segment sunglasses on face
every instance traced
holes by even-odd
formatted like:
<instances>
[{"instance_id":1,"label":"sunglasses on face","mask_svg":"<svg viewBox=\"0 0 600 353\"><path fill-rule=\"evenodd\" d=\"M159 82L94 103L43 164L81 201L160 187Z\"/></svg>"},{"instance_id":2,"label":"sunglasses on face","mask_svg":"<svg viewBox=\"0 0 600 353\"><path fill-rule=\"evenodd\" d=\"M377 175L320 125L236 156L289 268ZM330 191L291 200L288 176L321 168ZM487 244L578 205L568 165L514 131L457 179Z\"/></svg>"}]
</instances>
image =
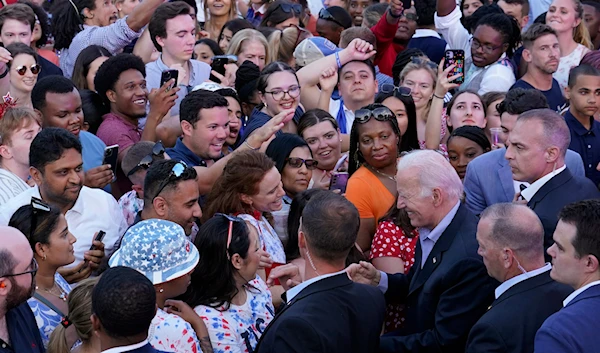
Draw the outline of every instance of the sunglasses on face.
<instances>
[{"instance_id":1,"label":"sunglasses on face","mask_svg":"<svg viewBox=\"0 0 600 353\"><path fill-rule=\"evenodd\" d=\"M173 166L170 173L169 177L163 181L160 185L156 194L153 198L154 199L159 196L166 186L170 184L170 183L179 179L185 171L187 169L187 165L183 162L179 162Z\"/></svg>"},{"instance_id":2,"label":"sunglasses on face","mask_svg":"<svg viewBox=\"0 0 600 353\"><path fill-rule=\"evenodd\" d=\"M427 58L426 57L416 56L412 56L411 59L412 63L418 64L419 65L424 64L433 69L437 71L438 67L437 64L436 64Z\"/></svg>"},{"instance_id":3,"label":"sunglasses on face","mask_svg":"<svg viewBox=\"0 0 600 353\"><path fill-rule=\"evenodd\" d=\"M281 8L284 12L289 13L293 11L295 14L300 15L300 14L302 10L302 6L298 4L291 4L281 3L273 10L277 10L277 8Z\"/></svg>"},{"instance_id":4,"label":"sunglasses on face","mask_svg":"<svg viewBox=\"0 0 600 353\"><path fill-rule=\"evenodd\" d=\"M404 13L403 16L404 17L408 20L411 21L417 21L418 17L417 14L411 13Z\"/></svg>"},{"instance_id":5,"label":"sunglasses on face","mask_svg":"<svg viewBox=\"0 0 600 353\"><path fill-rule=\"evenodd\" d=\"M216 213L215 216L220 216L225 218L229 221L228 236L227 240L226 251L228 258L230 257L229 253L228 251L231 243L232 237L232 233L233 223L235 222L239 222L243 223L245 221L239 217L233 216L226 214L220 213Z\"/></svg>"},{"instance_id":6,"label":"sunglasses on face","mask_svg":"<svg viewBox=\"0 0 600 353\"><path fill-rule=\"evenodd\" d=\"M27 72L28 69L33 73L31 74L38 75L41 70L41 66L37 64L35 64L30 67L29 68L27 66L23 65L16 68L16 72L21 76L24 76Z\"/></svg>"},{"instance_id":7,"label":"sunglasses on face","mask_svg":"<svg viewBox=\"0 0 600 353\"><path fill-rule=\"evenodd\" d=\"M319 13L319 19L322 19L334 22L335 23L342 27L345 27L326 9L328 8L322 8Z\"/></svg>"},{"instance_id":8,"label":"sunglasses on face","mask_svg":"<svg viewBox=\"0 0 600 353\"><path fill-rule=\"evenodd\" d=\"M286 163L292 167L295 168L301 168L303 164L306 165L307 170L313 170L317 167L318 161L317 161L313 159L305 159L307 160L297 157L290 157L286 159Z\"/></svg>"},{"instance_id":9,"label":"sunglasses on face","mask_svg":"<svg viewBox=\"0 0 600 353\"><path fill-rule=\"evenodd\" d=\"M157 141L153 147L152 153L145 156L127 175L128 178L130 176L142 169L147 170L151 165L154 162L155 158L163 158L165 149L161 141Z\"/></svg>"},{"instance_id":10,"label":"sunglasses on face","mask_svg":"<svg viewBox=\"0 0 600 353\"><path fill-rule=\"evenodd\" d=\"M37 227L37 217L40 212L50 212L51 209L49 205L40 199L32 196L30 204L33 210L32 215L30 222L30 239L33 239L34 232Z\"/></svg>"},{"instance_id":11,"label":"sunglasses on face","mask_svg":"<svg viewBox=\"0 0 600 353\"><path fill-rule=\"evenodd\" d=\"M372 110L370 109L360 109L355 112L355 119L358 123L363 124L369 121L373 117L379 121L390 121L396 117L387 107L379 107Z\"/></svg>"},{"instance_id":12,"label":"sunglasses on face","mask_svg":"<svg viewBox=\"0 0 600 353\"><path fill-rule=\"evenodd\" d=\"M393 85L393 84L386 83L381 85L380 90L383 93L387 94L392 93L396 96L410 96L411 94L411 89L408 87L398 87Z\"/></svg>"}]
</instances>

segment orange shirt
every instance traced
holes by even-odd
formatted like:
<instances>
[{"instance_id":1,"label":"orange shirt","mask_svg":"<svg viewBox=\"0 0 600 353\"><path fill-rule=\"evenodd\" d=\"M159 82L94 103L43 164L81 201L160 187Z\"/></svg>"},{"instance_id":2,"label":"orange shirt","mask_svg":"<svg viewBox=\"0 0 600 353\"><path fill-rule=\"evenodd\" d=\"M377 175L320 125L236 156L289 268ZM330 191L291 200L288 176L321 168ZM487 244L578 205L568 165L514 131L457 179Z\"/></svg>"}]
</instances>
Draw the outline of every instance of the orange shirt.
<instances>
[{"instance_id":1,"label":"orange shirt","mask_svg":"<svg viewBox=\"0 0 600 353\"><path fill-rule=\"evenodd\" d=\"M361 166L349 179L345 195L347 199L353 203L358 210L360 217L365 219L374 218L376 224L381 217L386 214L393 204L395 200L395 195L392 195L379 179L368 168Z\"/></svg>"}]
</instances>

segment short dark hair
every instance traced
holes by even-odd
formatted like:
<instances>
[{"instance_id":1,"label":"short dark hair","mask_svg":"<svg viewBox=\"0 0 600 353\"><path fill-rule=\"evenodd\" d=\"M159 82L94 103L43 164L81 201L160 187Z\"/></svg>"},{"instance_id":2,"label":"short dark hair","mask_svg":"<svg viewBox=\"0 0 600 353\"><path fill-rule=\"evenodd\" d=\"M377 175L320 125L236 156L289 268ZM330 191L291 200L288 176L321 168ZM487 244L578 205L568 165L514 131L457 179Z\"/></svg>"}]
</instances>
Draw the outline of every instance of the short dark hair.
<instances>
[{"instance_id":1,"label":"short dark hair","mask_svg":"<svg viewBox=\"0 0 600 353\"><path fill-rule=\"evenodd\" d=\"M395 61L392 67L392 76L394 83L394 85L399 86L400 84L400 75L403 70L407 64L411 62L413 57L426 57L426 55L421 49L415 48L407 48L397 54Z\"/></svg>"},{"instance_id":2,"label":"short dark hair","mask_svg":"<svg viewBox=\"0 0 600 353\"><path fill-rule=\"evenodd\" d=\"M434 16L436 9L436 0L425 0L421 1L415 1L414 5L416 12L417 18L416 22L418 26L429 26L434 24Z\"/></svg>"},{"instance_id":3,"label":"short dark hair","mask_svg":"<svg viewBox=\"0 0 600 353\"><path fill-rule=\"evenodd\" d=\"M57 75L52 75L39 79L36 83L31 93L32 104L34 108L41 111L45 106L47 93L52 93L65 94L70 93L76 88L72 81L63 76Z\"/></svg>"},{"instance_id":4,"label":"short dark hair","mask_svg":"<svg viewBox=\"0 0 600 353\"><path fill-rule=\"evenodd\" d=\"M299 18L299 22L302 24L301 18L301 14L297 14L293 11L288 12L284 11L281 5L293 5L297 4L288 0L276 0L270 4L267 10L264 15L259 27L274 27L279 24L291 18Z\"/></svg>"},{"instance_id":5,"label":"short dark hair","mask_svg":"<svg viewBox=\"0 0 600 353\"><path fill-rule=\"evenodd\" d=\"M92 312L98 319L107 335L114 338L124 338L137 335L146 334L156 313L156 293L151 281L139 272L129 267L117 266L105 271L94 288L92 294Z\"/></svg>"},{"instance_id":6,"label":"short dark hair","mask_svg":"<svg viewBox=\"0 0 600 353\"><path fill-rule=\"evenodd\" d=\"M529 110L536 109L549 108L548 103L546 98L540 91L532 89L514 88L507 92L506 96L502 102L497 105L497 110L500 116L504 113L507 113L513 115L519 115Z\"/></svg>"},{"instance_id":7,"label":"short dark hair","mask_svg":"<svg viewBox=\"0 0 600 353\"><path fill-rule=\"evenodd\" d=\"M82 50L77 57L73 69L72 76L72 80L76 87L80 90L85 89L89 89L87 82L87 77L91 63L100 57L111 57L112 55L107 49L101 46L97 45L91 45Z\"/></svg>"},{"instance_id":8,"label":"short dark hair","mask_svg":"<svg viewBox=\"0 0 600 353\"><path fill-rule=\"evenodd\" d=\"M373 75L373 79L376 79L376 71L375 66L371 60L354 60L350 61L341 66L338 72L341 73L345 66L346 66L351 63L356 63L354 62L362 63L368 66Z\"/></svg>"},{"instance_id":9,"label":"short dark hair","mask_svg":"<svg viewBox=\"0 0 600 353\"><path fill-rule=\"evenodd\" d=\"M284 248L286 256L286 260L290 262L300 257L300 253L298 243L298 232L300 225L300 220L304 209L307 203L318 194L323 192L327 192L325 189L313 188L312 189L308 189L296 194L293 199L290 206L287 222L288 240Z\"/></svg>"},{"instance_id":10,"label":"short dark hair","mask_svg":"<svg viewBox=\"0 0 600 353\"><path fill-rule=\"evenodd\" d=\"M56 229L61 213L57 207L49 204L50 208L49 212L39 212L36 215L36 229L31 229L34 210L30 203L16 210L9 220L8 226L15 228L25 235L33 251L35 251L35 247L38 242L42 244L48 244L50 239L50 234Z\"/></svg>"},{"instance_id":11,"label":"short dark hair","mask_svg":"<svg viewBox=\"0 0 600 353\"><path fill-rule=\"evenodd\" d=\"M576 227L576 234L572 243L575 249L576 255L580 258L587 255L593 255L600 261L600 199L592 199L569 204L562 209L559 216L559 220L565 223L570 224Z\"/></svg>"},{"instance_id":12,"label":"short dark hair","mask_svg":"<svg viewBox=\"0 0 600 353\"><path fill-rule=\"evenodd\" d=\"M330 14L336 19L339 24L330 20L326 22L328 22L336 27L341 27L345 29L352 27L353 23L353 19L345 8L338 6L331 6L327 8L327 9ZM371 5L365 9L365 11L362 16L365 17L367 11L378 4L374 4L376 5ZM387 3L386 6L387 9Z\"/></svg>"},{"instance_id":13,"label":"short dark hair","mask_svg":"<svg viewBox=\"0 0 600 353\"><path fill-rule=\"evenodd\" d=\"M302 223L300 227L305 235L311 251L319 258L330 261L345 260L350 250L356 242L360 221L359 213L355 206L343 196L327 191L316 195L307 203L302 213Z\"/></svg>"},{"instance_id":14,"label":"short dark hair","mask_svg":"<svg viewBox=\"0 0 600 353\"><path fill-rule=\"evenodd\" d=\"M595 12L600 13L600 3L599 3L595 1L585 1L581 3L583 4L581 5L586 5L590 6L594 8Z\"/></svg>"},{"instance_id":15,"label":"short dark hair","mask_svg":"<svg viewBox=\"0 0 600 353\"><path fill-rule=\"evenodd\" d=\"M49 127L41 130L32 141L29 154L30 165L43 173L46 165L60 159L65 150L74 149L81 154L82 152L82 147L78 138L67 130L60 128Z\"/></svg>"},{"instance_id":16,"label":"short dark hair","mask_svg":"<svg viewBox=\"0 0 600 353\"><path fill-rule=\"evenodd\" d=\"M495 13L489 14L481 18L476 24L475 29L480 26L484 25L490 27L496 31L499 32L503 39L503 43L508 45L506 52L507 56L511 57L517 48L518 44L521 40L521 30L516 20L511 16L507 15L503 12L501 13Z\"/></svg>"},{"instance_id":17,"label":"short dark hair","mask_svg":"<svg viewBox=\"0 0 600 353\"><path fill-rule=\"evenodd\" d=\"M548 25L544 24L534 23L522 34L522 38L523 46L528 49L532 47L534 42L539 38L546 35L552 35L557 36L556 31Z\"/></svg>"},{"instance_id":18,"label":"short dark hair","mask_svg":"<svg viewBox=\"0 0 600 353\"><path fill-rule=\"evenodd\" d=\"M166 26L167 21L181 15L190 15L191 6L186 3L181 1L162 3L153 13L148 25L148 28L152 42L158 51L162 53L162 48L157 41L155 37L165 38L167 37Z\"/></svg>"},{"instance_id":19,"label":"short dark hair","mask_svg":"<svg viewBox=\"0 0 600 353\"><path fill-rule=\"evenodd\" d=\"M32 56L34 58L35 62L39 64L39 57L35 50L29 46L20 42L16 42L10 44L5 47L7 51L9 51L13 59L13 60L9 61L8 66L11 67L14 59L17 55L23 54Z\"/></svg>"},{"instance_id":20,"label":"short dark hair","mask_svg":"<svg viewBox=\"0 0 600 353\"><path fill-rule=\"evenodd\" d=\"M467 125L459 127L453 130L449 137L447 141L447 146L449 145L451 140L455 137L462 137L470 140L474 142L480 146L485 152L491 150L491 145L483 129L477 126L472 126Z\"/></svg>"},{"instance_id":21,"label":"short dark hair","mask_svg":"<svg viewBox=\"0 0 600 353\"><path fill-rule=\"evenodd\" d=\"M125 175L128 175L130 171L134 169L140 162L145 157L152 154L153 146L154 148L155 143L150 141L139 141L131 146L127 151L123 158L121 163L121 167Z\"/></svg>"},{"instance_id":22,"label":"short dark hair","mask_svg":"<svg viewBox=\"0 0 600 353\"><path fill-rule=\"evenodd\" d=\"M224 54L223 50L219 47L219 45L216 41L209 38L203 38L197 41L196 40L195 45L203 44L207 46L208 46L215 56L218 55L222 55Z\"/></svg>"},{"instance_id":23,"label":"short dark hair","mask_svg":"<svg viewBox=\"0 0 600 353\"><path fill-rule=\"evenodd\" d=\"M581 64L576 66L571 69L569 73L568 86L569 88L573 88L576 84L579 76L596 76L596 77L600 76L600 70L599 70L592 66L587 64Z\"/></svg>"},{"instance_id":24,"label":"short dark hair","mask_svg":"<svg viewBox=\"0 0 600 353\"><path fill-rule=\"evenodd\" d=\"M35 24L36 16L31 7L24 4L17 3L5 6L0 9L0 30L2 29L4 24L7 19L11 19L16 20L23 23L29 24L31 28L31 31L33 31Z\"/></svg>"},{"instance_id":25,"label":"short dark hair","mask_svg":"<svg viewBox=\"0 0 600 353\"><path fill-rule=\"evenodd\" d=\"M372 31L368 28L362 27L351 27L341 32L340 38L339 47L345 49L354 38L359 38L367 42L373 46L376 51L376 46L377 40L375 36Z\"/></svg>"},{"instance_id":26,"label":"short dark hair","mask_svg":"<svg viewBox=\"0 0 600 353\"><path fill-rule=\"evenodd\" d=\"M107 90L114 90L115 83L119 80L121 74L126 71L132 69L139 71L144 78L146 75L145 64L141 58L132 54L122 53L111 57L100 66L94 80L95 89L109 107L110 106L110 102L106 94Z\"/></svg>"},{"instance_id":27,"label":"short dark hair","mask_svg":"<svg viewBox=\"0 0 600 353\"><path fill-rule=\"evenodd\" d=\"M529 13L530 8L529 1L527 0L502 0L508 4L521 5L522 7L521 12L521 16L527 16Z\"/></svg>"},{"instance_id":28,"label":"short dark hair","mask_svg":"<svg viewBox=\"0 0 600 353\"><path fill-rule=\"evenodd\" d=\"M228 107L228 102L222 95L208 90L199 89L188 94L182 101L180 107L180 121L188 121L193 127L201 118L200 113L201 109L210 109L216 107Z\"/></svg>"},{"instance_id":29,"label":"short dark hair","mask_svg":"<svg viewBox=\"0 0 600 353\"><path fill-rule=\"evenodd\" d=\"M160 160L152 163L146 175L144 182L144 204L151 207L153 199L159 195L155 195L159 190L159 188L164 181L170 178L173 167L180 162L176 160ZM195 180L197 176L197 173L195 169L187 166L184 171L177 180L169 183L163 188L162 192L175 189L181 181Z\"/></svg>"}]
</instances>

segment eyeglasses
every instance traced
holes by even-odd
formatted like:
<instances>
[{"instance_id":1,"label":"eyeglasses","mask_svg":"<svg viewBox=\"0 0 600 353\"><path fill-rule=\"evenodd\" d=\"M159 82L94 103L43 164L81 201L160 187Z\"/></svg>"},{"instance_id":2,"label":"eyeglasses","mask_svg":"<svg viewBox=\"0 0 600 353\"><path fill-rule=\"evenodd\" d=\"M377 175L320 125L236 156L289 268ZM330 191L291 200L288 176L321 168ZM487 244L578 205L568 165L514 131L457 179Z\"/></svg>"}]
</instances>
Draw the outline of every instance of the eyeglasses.
<instances>
[{"instance_id":1,"label":"eyeglasses","mask_svg":"<svg viewBox=\"0 0 600 353\"><path fill-rule=\"evenodd\" d=\"M303 164L306 165L307 170L313 170L317 167L318 161L317 161L313 159L304 159L297 157L290 157L285 160L292 168L301 168Z\"/></svg>"},{"instance_id":2,"label":"eyeglasses","mask_svg":"<svg viewBox=\"0 0 600 353\"><path fill-rule=\"evenodd\" d=\"M215 216L221 216L225 218L229 221L228 235L226 249L227 257L229 258L230 257L229 253L229 249L232 238L232 233L233 223L236 222L245 222L240 217L232 216L227 214L221 213L216 213Z\"/></svg>"},{"instance_id":3,"label":"eyeglasses","mask_svg":"<svg viewBox=\"0 0 600 353\"><path fill-rule=\"evenodd\" d=\"M155 160L154 157L161 158L164 156L165 149L161 141L155 143L152 149L152 153L146 156L132 169L127 173L127 177L131 176L139 170L143 169L147 170Z\"/></svg>"},{"instance_id":4,"label":"eyeglasses","mask_svg":"<svg viewBox=\"0 0 600 353\"><path fill-rule=\"evenodd\" d=\"M411 94L411 89L408 87L398 87L388 83L385 83L381 85L380 90L382 93L388 94L393 92L395 96L401 95L399 96L410 96Z\"/></svg>"},{"instance_id":5,"label":"eyeglasses","mask_svg":"<svg viewBox=\"0 0 600 353\"><path fill-rule=\"evenodd\" d=\"M411 59L412 63L418 64L419 65L424 64L429 67L435 70L439 69L438 68L437 64L430 60L426 57L418 56L412 56Z\"/></svg>"},{"instance_id":6,"label":"eyeglasses","mask_svg":"<svg viewBox=\"0 0 600 353\"><path fill-rule=\"evenodd\" d=\"M156 194L153 199L155 199L163 191L165 187L173 181L177 180L180 178L187 168L187 165L183 162L182 161L177 163L172 167L169 177L163 181L160 185Z\"/></svg>"},{"instance_id":7,"label":"eyeglasses","mask_svg":"<svg viewBox=\"0 0 600 353\"><path fill-rule=\"evenodd\" d=\"M30 265L31 270L25 271L20 273L12 274L7 274L0 276L1 277L14 277L27 274L32 274L32 282L38 270L38 264L34 257L33 259L32 257L32 261Z\"/></svg>"},{"instance_id":8,"label":"eyeglasses","mask_svg":"<svg viewBox=\"0 0 600 353\"><path fill-rule=\"evenodd\" d=\"M318 17L320 18L318 19L322 19L334 22L340 26L345 28L345 26L336 19L327 9L328 8L322 8L319 13Z\"/></svg>"},{"instance_id":9,"label":"eyeglasses","mask_svg":"<svg viewBox=\"0 0 600 353\"><path fill-rule=\"evenodd\" d=\"M37 216L40 211L45 212L50 212L51 209L49 205L40 199L32 196L30 204L33 210L32 212L32 216L30 222L30 229L29 236L31 240L32 238L36 228L37 228Z\"/></svg>"},{"instance_id":10,"label":"eyeglasses","mask_svg":"<svg viewBox=\"0 0 600 353\"><path fill-rule=\"evenodd\" d=\"M281 3L273 10L277 10L277 8L281 8L284 12L289 13L293 11L294 13L298 15L300 14L302 10L302 6L298 4L291 4Z\"/></svg>"},{"instance_id":11,"label":"eyeglasses","mask_svg":"<svg viewBox=\"0 0 600 353\"><path fill-rule=\"evenodd\" d=\"M491 54L496 50L502 47L505 44L502 44L498 46L493 46L489 44L483 45L481 43L477 38L471 37L470 42L472 49L476 50L480 48L487 54Z\"/></svg>"},{"instance_id":12,"label":"eyeglasses","mask_svg":"<svg viewBox=\"0 0 600 353\"><path fill-rule=\"evenodd\" d=\"M361 124L368 122L372 117L379 121L389 121L395 119L395 115L386 107L380 107L373 109L360 109L355 112L355 121Z\"/></svg>"},{"instance_id":13,"label":"eyeglasses","mask_svg":"<svg viewBox=\"0 0 600 353\"><path fill-rule=\"evenodd\" d=\"M401 15L407 19L407 20L412 21L417 21L418 19L418 15L414 13L403 13L403 15Z\"/></svg>"},{"instance_id":14,"label":"eyeglasses","mask_svg":"<svg viewBox=\"0 0 600 353\"><path fill-rule=\"evenodd\" d=\"M20 75L23 76L27 73L28 67L24 65L23 65L16 68L16 72ZM32 74L37 75L41 70L41 66L37 64L35 64L28 68L32 72Z\"/></svg>"},{"instance_id":15,"label":"eyeglasses","mask_svg":"<svg viewBox=\"0 0 600 353\"><path fill-rule=\"evenodd\" d=\"M273 99L276 101L279 101L283 99L286 93L290 98L297 98L300 94L300 86L293 86L286 90L281 90L265 91L265 93L271 94Z\"/></svg>"}]
</instances>

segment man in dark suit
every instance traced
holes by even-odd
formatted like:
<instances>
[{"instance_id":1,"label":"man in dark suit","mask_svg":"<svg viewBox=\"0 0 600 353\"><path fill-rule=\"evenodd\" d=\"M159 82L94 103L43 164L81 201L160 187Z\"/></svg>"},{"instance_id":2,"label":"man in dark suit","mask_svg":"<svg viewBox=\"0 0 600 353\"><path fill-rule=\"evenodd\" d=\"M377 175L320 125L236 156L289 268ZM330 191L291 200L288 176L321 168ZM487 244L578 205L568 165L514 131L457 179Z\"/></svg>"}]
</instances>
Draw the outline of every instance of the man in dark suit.
<instances>
[{"instance_id":1,"label":"man in dark suit","mask_svg":"<svg viewBox=\"0 0 600 353\"><path fill-rule=\"evenodd\" d=\"M535 352L544 353L548 352L559 353L580 353L597 352L600 345L600 336L597 331L600 326L600 200L586 200L565 206L559 215L559 221L553 236L555 243L547 250L552 258L553 267L550 275L556 281L566 284L576 290L563 301L564 308L551 316L545 321L535 337Z\"/></svg>"},{"instance_id":2,"label":"man in dark suit","mask_svg":"<svg viewBox=\"0 0 600 353\"><path fill-rule=\"evenodd\" d=\"M373 287L352 282L344 270L346 257L356 241L360 221L357 209L345 198L331 192L325 191L312 198L303 210L298 237L298 242L301 255L305 260L304 282L287 291L283 297L287 304L265 330L255 351L260 353L275 352L321 352L325 353L374 352L378 346L385 313L385 301L381 291Z\"/></svg>"},{"instance_id":3,"label":"man in dark suit","mask_svg":"<svg viewBox=\"0 0 600 353\"><path fill-rule=\"evenodd\" d=\"M156 313L156 294L155 289L150 280L134 269L120 266L110 268L101 276L92 293L92 313L91 317L92 329L99 338L102 351L114 350L118 352L145 353L164 353L153 348L148 341L148 331L151 323Z\"/></svg>"},{"instance_id":4,"label":"man in dark suit","mask_svg":"<svg viewBox=\"0 0 600 353\"><path fill-rule=\"evenodd\" d=\"M513 201L516 193L520 191L520 183L515 182L508 162L505 157L506 149L502 148L481 155L469 163L464 181L464 186L466 197L466 204L471 211L478 215L487 207L496 203L509 202ZM501 120L501 127L503 131L500 142L505 142L513 128L519 115L533 109L548 108L546 97L539 91L519 88L509 90L505 99L498 106L498 110ZM585 172L582 160L578 153L568 150L565 156L565 163L573 175L584 177Z\"/></svg>"},{"instance_id":5,"label":"man in dark suit","mask_svg":"<svg viewBox=\"0 0 600 353\"><path fill-rule=\"evenodd\" d=\"M410 152L399 161L397 174L398 208L405 209L412 225L419 230L419 240L415 253L415 263L408 274L387 274L377 271L371 264L364 262L349 267L348 272L355 281L376 285L386 293L386 299L406 304L406 318L403 329L381 339L380 352L462 352L470 330L493 300L493 290L499 283L488 275L481 257L477 253L478 244L475 238L477 219L460 201L463 192L461 180L447 160L439 153L429 150Z\"/></svg>"},{"instance_id":6,"label":"man in dark suit","mask_svg":"<svg viewBox=\"0 0 600 353\"><path fill-rule=\"evenodd\" d=\"M477 240L479 244L479 253L482 257L489 275L502 283L495 291L495 300L485 313L471 330L466 347L466 353L496 352L515 353L532 353L534 349L534 338L537 331L546 319L562 307L562 301L573 291L569 286L553 281L550 277L551 264L544 263L543 242L543 228L539 219L533 211L526 206L513 203L500 203L488 207L482 214L477 229Z\"/></svg>"},{"instance_id":7,"label":"man in dark suit","mask_svg":"<svg viewBox=\"0 0 600 353\"><path fill-rule=\"evenodd\" d=\"M514 180L526 182L530 185L522 190L519 196L539 217L544 227L545 236L544 241L544 249L548 249L552 244L552 235L558 221L558 215L564 206L572 202L600 197L600 192L590 179L573 176L565 164L565 154L570 143L570 132L562 116L549 109L536 109L521 114L509 136L505 157L509 162Z\"/></svg>"}]
</instances>

